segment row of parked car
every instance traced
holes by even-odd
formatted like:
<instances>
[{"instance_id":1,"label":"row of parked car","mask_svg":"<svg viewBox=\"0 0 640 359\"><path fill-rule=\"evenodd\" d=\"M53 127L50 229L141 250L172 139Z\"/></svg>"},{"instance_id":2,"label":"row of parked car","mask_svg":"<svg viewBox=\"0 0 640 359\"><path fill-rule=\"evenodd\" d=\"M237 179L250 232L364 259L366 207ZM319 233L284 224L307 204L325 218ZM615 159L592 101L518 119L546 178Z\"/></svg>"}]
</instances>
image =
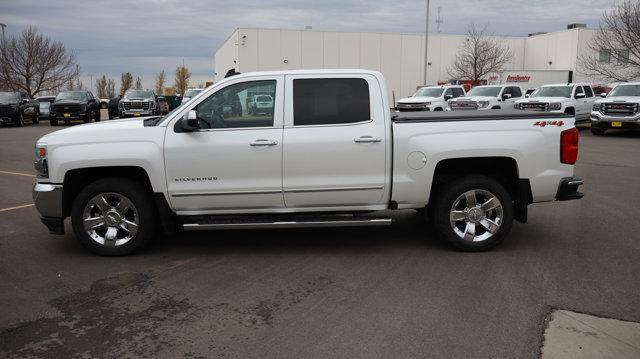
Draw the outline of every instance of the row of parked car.
<instances>
[{"instance_id":1,"label":"row of parked car","mask_svg":"<svg viewBox=\"0 0 640 359\"><path fill-rule=\"evenodd\" d=\"M396 111L441 111L507 109L541 111L555 113L564 113L576 118L576 122L586 121L592 124L591 131L596 135L602 135L607 129L626 128L640 128L640 83L621 83L616 85L608 92L600 92L601 99L597 99L597 93L589 83L571 83L569 84L549 84L525 91L519 86L508 84L475 86L467 93L462 85L452 85L430 86L419 88L413 96L398 100L396 107Z\"/></svg>"},{"instance_id":2,"label":"row of parked car","mask_svg":"<svg viewBox=\"0 0 640 359\"><path fill-rule=\"evenodd\" d=\"M164 96L158 96L151 90L136 90L132 89L125 92L124 96L119 96L109 99L97 99L91 91L63 91L54 96L41 96L33 99L25 92L14 92L10 91L0 92L0 124L4 125L23 126L27 123L37 124L41 120L48 120L53 127L63 123L67 125L74 121L82 121L86 123L100 121L100 109L107 109L109 119L117 117L122 118L144 116L153 116L166 114L173 108ZM181 100L182 104L204 89L188 89Z\"/></svg>"}]
</instances>

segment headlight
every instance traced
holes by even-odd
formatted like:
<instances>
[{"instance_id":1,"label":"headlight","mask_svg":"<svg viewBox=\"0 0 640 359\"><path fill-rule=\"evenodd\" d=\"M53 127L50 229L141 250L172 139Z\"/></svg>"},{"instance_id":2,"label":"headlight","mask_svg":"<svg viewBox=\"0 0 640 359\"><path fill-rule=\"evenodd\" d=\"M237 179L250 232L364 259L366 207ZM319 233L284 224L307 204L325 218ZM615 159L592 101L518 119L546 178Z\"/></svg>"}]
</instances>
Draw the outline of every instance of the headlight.
<instances>
[{"instance_id":1,"label":"headlight","mask_svg":"<svg viewBox=\"0 0 640 359\"><path fill-rule=\"evenodd\" d=\"M562 106L562 104L560 103L550 103L549 106L549 110L553 111L554 110L560 110Z\"/></svg>"},{"instance_id":2,"label":"headlight","mask_svg":"<svg viewBox=\"0 0 640 359\"><path fill-rule=\"evenodd\" d=\"M47 178L48 176L47 149L47 145L42 143L37 143L35 147L35 158L34 167L36 171L38 176L41 177Z\"/></svg>"},{"instance_id":3,"label":"headlight","mask_svg":"<svg viewBox=\"0 0 640 359\"><path fill-rule=\"evenodd\" d=\"M488 101L479 101L478 104L478 108L484 108L489 106L490 102Z\"/></svg>"},{"instance_id":4,"label":"headlight","mask_svg":"<svg viewBox=\"0 0 640 359\"><path fill-rule=\"evenodd\" d=\"M426 102L422 104L425 106L425 107L431 105L431 102Z\"/></svg>"},{"instance_id":5,"label":"headlight","mask_svg":"<svg viewBox=\"0 0 640 359\"><path fill-rule=\"evenodd\" d=\"M594 103L593 106L592 111L600 111L600 104L598 103Z\"/></svg>"}]
</instances>

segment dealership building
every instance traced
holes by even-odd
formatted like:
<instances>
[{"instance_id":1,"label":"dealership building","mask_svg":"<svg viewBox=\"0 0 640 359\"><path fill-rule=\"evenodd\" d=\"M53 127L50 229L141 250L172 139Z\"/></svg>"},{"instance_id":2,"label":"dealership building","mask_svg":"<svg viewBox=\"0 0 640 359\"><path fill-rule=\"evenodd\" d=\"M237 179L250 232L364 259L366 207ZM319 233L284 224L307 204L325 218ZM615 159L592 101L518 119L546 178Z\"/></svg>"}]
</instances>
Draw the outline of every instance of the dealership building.
<instances>
[{"instance_id":1,"label":"dealership building","mask_svg":"<svg viewBox=\"0 0 640 359\"><path fill-rule=\"evenodd\" d=\"M311 29L298 30L289 29L237 28L215 54L215 81L221 80L229 71L244 72L273 70L358 68L380 71L386 77L390 100L410 95L423 83L424 67L424 34L322 31ZM499 41L509 47L513 55L503 73L490 75L487 83L515 82L525 88L538 86L542 84L568 81L579 82L598 82L597 79L589 78L579 72L578 57L591 51L588 45L596 30L587 28L580 24L572 24L564 31L531 34L525 37L498 36ZM468 39L464 35L430 34L428 41L427 84L451 81L448 69L453 62L462 43Z\"/></svg>"}]
</instances>

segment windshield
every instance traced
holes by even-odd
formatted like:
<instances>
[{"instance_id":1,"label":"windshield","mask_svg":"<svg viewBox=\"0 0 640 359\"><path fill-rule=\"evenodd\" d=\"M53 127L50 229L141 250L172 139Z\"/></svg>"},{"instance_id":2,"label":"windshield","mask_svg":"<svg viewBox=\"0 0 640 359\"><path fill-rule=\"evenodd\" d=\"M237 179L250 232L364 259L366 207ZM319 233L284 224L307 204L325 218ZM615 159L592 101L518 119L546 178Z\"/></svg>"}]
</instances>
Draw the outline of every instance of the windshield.
<instances>
[{"instance_id":1,"label":"windshield","mask_svg":"<svg viewBox=\"0 0 640 359\"><path fill-rule=\"evenodd\" d=\"M475 87L468 92L466 96L482 96L497 97L500 92L501 88L502 87L496 86L477 86L479 87Z\"/></svg>"},{"instance_id":2,"label":"windshield","mask_svg":"<svg viewBox=\"0 0 640 359\"><path fill-rule=\"evenodd\" d=\"M611 91L606 97L622 96L640 96L640 85L618 85L612 90Z\"/></svg>"},{"instance_id":3,"label":"windshield","mask_svg":"<svg viewBox=\"0 0 640 359\"><path fill-rule=\"evenodd\" d=\"M442 94L444 90L443 88L429 88L425 87L418 90L414 95L414 97L440 97Z\"/></svg>"},{"instance_id":4,"label":"windshield","mask_svg":"<svg viewBox=\"0 0 640 359\"><path fill-rule=\"evenodd\" d=\"M184 97L189 97L189 98L193 97L204 90L200 89L190 89L186 91Z\"/></svg>"},{"instance_id":5,"label":"windshield","mask_svg":"<svg viewBox=\"0 0 640 359\"><path fill-rule=\"evenodd\" d=\"M130 90L125 93L124 98L129 99L153 99L154 95L152 91L138 90Z\"/></svg>"},{"instance_id":6,"label":"windshield","mask_svg":"<svg viewBox=\"0 0 640 359\"><path fill-rule=\"evenodd\" d=\"M13 103L18 102L20 101L20 97L19 93L15 92L0 92L0 103Z\"/></svg>"},{"instance_id":7,"label":"windshield","mask_svg":"<svg viewBox=\"0 0 640 359\"><path fill-rule=\"evenodd\" d=\"M563 97L570 98L572 92L573 86L549 86L545 87L541 87L533 93L530 97Z\"/></svg>"},{"instance_id":8,"label":"windshield","mask_svg":"<svg viewBox=\"0 0 640 359\"><path fill-rule=\"evenodd\" d=\"M261 96L257 96L256 98L256 102L270 102L272 100L270 96L267 96L263 95Z\"/></svg>"},{"instance_id":9,"label":"windshield","mask_svg":"<svg viewBox=\"0 0 640 359\"><path fill-rule=\"evenodd\" d=\"M85 92L60 92L56 97L55 101L71 100L80 101L86 101L87 97Z\"/></svg>"}]
</instances>

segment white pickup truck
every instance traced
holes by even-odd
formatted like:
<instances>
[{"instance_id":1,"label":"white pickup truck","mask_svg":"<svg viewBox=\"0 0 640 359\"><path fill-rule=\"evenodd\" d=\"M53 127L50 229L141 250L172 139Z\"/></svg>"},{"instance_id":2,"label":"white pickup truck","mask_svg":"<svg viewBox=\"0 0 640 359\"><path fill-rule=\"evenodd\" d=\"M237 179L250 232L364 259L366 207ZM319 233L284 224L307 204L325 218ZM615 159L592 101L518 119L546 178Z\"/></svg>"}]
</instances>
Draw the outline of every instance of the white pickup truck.
<instances>
[{"instance_id":1,"label":"white pickup truck","mask_svg":"<svg viewBox=\"0 0 640 359\"><path fill-rule=\"evenodd\" d=\"M523 98L523 92L520 86L510 85L480 85L472 88L465 96L449 100L449 110L480 110L503 109L512 109L515 101Z\"/></svg>"},{"instance_id":2,"label":"white pickup truck","mask_svg":"<svg viewBox=\"0 0 640 359\"><path fill-rule=\"evenodd\" d=\"M595 98L594 93L590 85L585 83L576 83L572 84L557 84L543 85L531 94L528 98L516 101L514 105L514 109L543 111L553 113L564 113L575 118L578 121L588 121Z\"/></svg>"},{"instance_id":3,"label":"white pickup truck","mask_svg":"<svg viewBox=\"0 0 640 359\"><path fill-rule=\"evenodd\" d=\"M455 85L443 85L439 86L428 86L419 88L413 96L401 99L397 101L396 110L400 112L403 111L444 111L448 106L448 101L465 95L465 91L463 86Z\"/></svg>"},{"instance_id":4,"label":"white pickup truck","mask_svg":"<svg viewBox=\"0 0 640 359\"><path fill-rule=\"evenodd\" d=\"M359 70L306 70L302 71L247 73L231 77L214 84L166 116L76 126L43 136L36 143L37 182L32 192L43 222L52 233L63 234L65 217L69 217L77 239L87 248L103 256L128 254L151 240L159 224L165 231L211 229L389 225L392 221L383 210L416 209L431 217L439 233L456 247L470 252L490 249L506 237L514 219L525 222L529 203L580 198L581 179L573 176L578 149L578 135L573 119L568 116L509 111L415 113L392 118L384 79L379 72ZM268 94L274 101L274 111L261 115L247 114L247 103L256 94ZM228 109L241 106L239 113Z\"/></svg>"},{"instance_id":5,"label":"white pickup truck","mask_svg":"<svg viewBox=\"0 0 640 359\"><path fill-rule=\"evenodd\" d=\"M591 132L595 135L602 135L609 129L640 129L640 81L633 83L623 83L616 86L607 94L602 94L602 98L595 101L590 115L591 125Z\"/></svg>"}]
</instances>

